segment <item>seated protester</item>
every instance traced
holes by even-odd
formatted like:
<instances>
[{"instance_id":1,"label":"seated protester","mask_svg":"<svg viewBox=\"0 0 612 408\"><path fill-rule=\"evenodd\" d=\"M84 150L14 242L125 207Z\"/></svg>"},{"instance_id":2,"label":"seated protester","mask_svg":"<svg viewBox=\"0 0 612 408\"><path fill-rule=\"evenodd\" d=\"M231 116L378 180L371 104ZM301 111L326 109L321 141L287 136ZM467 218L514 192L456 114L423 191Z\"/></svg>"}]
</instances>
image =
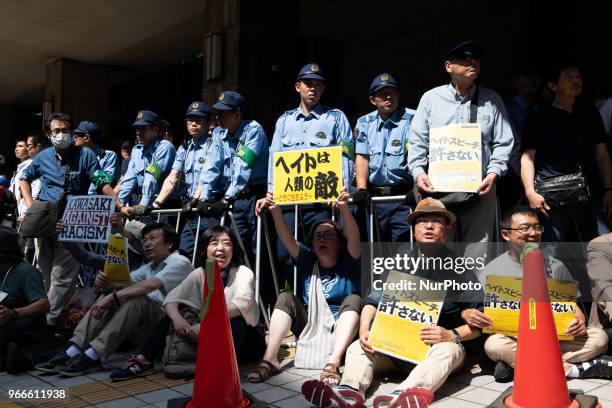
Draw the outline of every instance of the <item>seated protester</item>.
<instances>
[{"instance_id":1,"label":"seated protester","mask_svg":"<svg viewBox=\"0 0 612 408\"><path fill-rule=\"evenodd\" d=\"M171 324L178 335L184 336L187 342L197 343L200 329L199 320L192 325L183 317L185 309L190 309L197 317L202 307L205 281L205 264L207 259L214 259L221 269L221 277L223 282L225 298L236 356L239 360L243 348L247 326L256 326L259 319L259 313L254 294L255 288L254 274L244 263L244 254L235 236L227 227L216 225L208 228L201 236L201 246L206 249L201 253L200 262L203 266L191 272L188 277L166 296L164 303L166 314L158 323L147 339L140 354L131 356L122 368L115 370L110 376L115 382L148 375L154 371L154 360L166 345L166 337ZM195 366L195 349L192 362Z\"/></svg>"},{"instance_id":2,"label":"seated protester","mask_svg":"<svg viewBox=\"0 0 612 408\"><path fill-rule=\"evenodd\" d=\"M321 380L335 384L340 380L338 369L346 349L357 333L360 305L359 288L360 272L360 257L361 253L359 229L348 207L349 194L343 190L333 205L339 209L344 225L344 233L336 223L330 220L317 222L313 225L309 247L295 240L292 233L286 224L280 207L275 205L272 193L268 192L266 203L270 210L281 242L287 249L297 266L298 280L303 286L302 298L303 302L290 292L282 292L279 296L270 320L270 329L266 351L255 372L249 374L249 381L254 382L261 382L279 373L280 364L277 356L281 342L288 334L290 329L296 337L300 336L308 321L309 287L312 280L313 268L318 267L323 291L323 295L336 321L334 332L335 338L331 354L320 376Z\"/></svg>"},{"instance_id":3,"label":"seated protester","mask_svg":"<svg viewBox=\"0 0 612 408\"><path fill-rule=\"evenodd\" d=\"M37 365L36 369L46 372L57 373L67 376L76 376L99 369L101 365L100 360L112 354L124 340L128 339L138 345L143 343L145 337L163 316L162 305L166 295L187 277L193 268L189 260L177 252L179 238L174 229L165 224L155 223L143 227L144 254L150 262L129 274L133 283L121 289L100 297L78 324L70 341L71 345L48 361ZM96 287L103 290L110 286L103 271L96 276Z\"/></svg>"},{"instance_id":4,"label":"seated protester","mask_svg":"<svg viewBox=\"0 0 612 408\"><path fill-rule=\"evenodd\" d=\"M481 298L481 293L469 294L458 292L447 293L437 325L424 327L420 334L421 340L431 346L424 361L416 365L374 351L369 341L371 326L377 313L378 304L382 294L381 291L373 291L365 298L360 320L359 339L351 344L347 351L344 373L339 386L331 386L320 381L312 380L304 382L302 392L307 400L320 407L356 407L364 405L365 395L373 380L374 372L381 372L402 370L409 373L407 378L390 394L378 396L374 401L374 406L403 407L427 407L434 398L434 393L446 380L450 374L460 369L466 358L466 353L462 342L474 339L480 336L480 330L468 326L461 321L461 313L463 309L479 306L477 302L469 302L468 297ZM418 203L414 212L409 215L408 222L412 225L415 239L418 245L413 257L436 258L456 257L450 249L444 244L455 220L455 215L447 210L441 201L431 198L426 198ZM477 281L471 270L458 275L454 270L440 269L425 269L421 268L413 271L416 276L438 281L449 279L459 281ZM422 261L421 265L429 264Z\"/></svg>"},{"instance_id":5,"label":"seated protester","mask_svg":"<svg viewBox=\"0 0 612 408\"><path fill-rule=\"evenodd\" d=\"M598 327L604 329L608 336L608 355L612 355L612 250L612 233L608 233L593 240L587 245L587 272L591 282L591 290L593 299L593 308L591 312L589 323L589 327ZM608 358L608 366L607 371L612 373L612 358Z\"/></svg>"},{"instance_id":6,"label":"seated protester","mask_svg":"<svg viewBox=\"0 0 612 408\"><path fill-rule=\"evenodd\" d=\"M523 273L520 257L526 242L540 243L542 236L542 227L538 220L537 210L524 206L517 206L509 209L502 219L501 237L508 243L508 251L499 256L486 265L483 271L482 281L485 282L487 274L522 277ZM567 335L575 336L573 341L560 341L560 345L565 372L568 378L591 378L601 376L605 378L612 378L612 366L604 376L600 369L602 364L599 359L591 360L605 352L607 344L607 336L603 330L587 326L584 313L577 307L575 320L568 326ZM495 368L494 377L499 382L512 381L517 347L517 338L500 334L492 334L486 340L484 346L486 354L493 360L498 362ZM545 271L548 278L563 280L573 280L567 269L560 261L551 257L545 256ZM462 317L472 328L484 328L492 325L492 320L479 310L471 309L463 312Z\"/></svg>"},{"instance_id":7,"label":"seated protester","mask_svg":"<svg viewBox=\"0 0 612 408\"><path fill-rule=\"evenodd\" d=\"M33 345L40 342L42 333L46 331L46 320L45 315L49 309L49 303L44 288L41 273L34 267L23 260L23 255L19 243L19 235L13 230L2 227L0 231L0 329L0 371L15 373L31 369L31 363L28 358L19 347Z\"/></svg>"}]
</instances>

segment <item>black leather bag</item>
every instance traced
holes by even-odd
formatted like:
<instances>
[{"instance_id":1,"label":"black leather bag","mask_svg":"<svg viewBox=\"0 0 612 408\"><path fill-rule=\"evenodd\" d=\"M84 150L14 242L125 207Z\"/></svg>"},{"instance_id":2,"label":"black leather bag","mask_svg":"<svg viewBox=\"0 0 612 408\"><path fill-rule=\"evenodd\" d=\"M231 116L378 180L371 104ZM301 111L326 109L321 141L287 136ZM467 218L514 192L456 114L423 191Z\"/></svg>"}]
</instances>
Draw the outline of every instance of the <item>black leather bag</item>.
<instances>
[{"instance_id":1,"label":"black leather bag","mask_svg":"<svg viewBox=\"0 0 612 408\"><path fill-rule=\"evenodd\" d=\"M590 197L590 192L584 176L580 169L578 172L570 174L553 177L545 178L536 177L535 184L535 191L539 194L543 196L549 206L554 207L560 207L573 205L583 203L588 201Z\"/></svg>"}]
</instances>

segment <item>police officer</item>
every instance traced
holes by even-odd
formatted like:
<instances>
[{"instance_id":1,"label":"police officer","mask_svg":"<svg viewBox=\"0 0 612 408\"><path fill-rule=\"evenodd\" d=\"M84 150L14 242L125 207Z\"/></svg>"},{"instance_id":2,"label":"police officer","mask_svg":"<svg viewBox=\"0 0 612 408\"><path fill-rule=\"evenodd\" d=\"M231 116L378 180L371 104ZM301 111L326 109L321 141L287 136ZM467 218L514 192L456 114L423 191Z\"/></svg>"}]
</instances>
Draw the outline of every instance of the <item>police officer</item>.
<instances>
[{"instance_id":1,"label":"police officer","mask_svg":"<svg viewBox=\"0 0 612 408\"><path fill-rule=\"evenodd\" d=\"M160 189L162 180L167 176L171 169L176 153L174 145L158 136L159 130L159 118L156 113L146 110L138 111L137 117L132 126L135 131L138 144L133 148L129 166L127 171L122 181L117 201L122 213L129 216L136 215L143 215L148 208L152 205ZM136 204L133 200L134 192L140 196Z\"/></svg>"},{"instance_id":2,"label":"police officer","mask_svg":"<svg viewBox=\"0 0 612 408\"><path fill-rule=\"evenodd\" d=\"M75 146L84 146L92 149L97 156L101 171L104 171L111 181L111 184L114 185L118 178L119 172L119 163L117 155L114 151L101 148L98 144L100 139L101 134L100 129L96 123L91 121L81 121L78 127L72 131L73 138ZM88 193L89 195L96 194L96 186L92 183L89 188Z\"/></svg>"},{"instance_id":3,"label":"police officer","mask_svg":"<svg viewBox=\"0 0 612 408\"><path fill-rule=\"evenodd\" d=\"M208 159L201 174L202 195L199 209L203 214L219 218L228 209L232 209L238 229L243 240L251 265L254 265L255 257L254 247L256 236L255 206L257 199L266 195L269 147L266 134L262 126L257 121L244 119L244 99L239 93L232 91L224 91L219 96L217 101L212 107L220 121L220 127L214 130L221 143L215 143L210 150ZM221 198L213 202L216 189Z\"/></svg>"},{"instance_id":4,"label":"police officer","mask_svg":"<svg viewBox=\"0 0 612 408\"><path fill-rule=\"evenodd\" d=\"M400 241L408 241L410 237L410 226L405 222L411 210L410 205L414 203L414 199L412 178L407 168L407 148L410 125L415 111L399 106L400 91L397 81L388 73L382 73L374 78L369 90L369 100L376 110L358 119L354 133L356 140L356 162L355 166L357 190L353 195L354 204L366 204L371 196L378 197L402 195L404 199L400 202L378 203L374 205L375 220L378 224L379 238L381 242Z\"/></svg>"},{"instance_id":5,"label":"police officer","mask_svg":"<svg viewBox=\"0 0 612 408\"><path fill-rule=\"evenodd\" d=\"M342 146L343 152L342 164L343 172L343 184L346 188L350 188L354 173L354 151L355 145L351 132L350 125L344 113L340 110L327 107L319 104L326 86L321 67L315 63L308 63L300 70L295 85L295 90L300 96L300 103L298 107L282 114L277 121L270 150L270 155L268 167L268 190L273 192L273 160L275 152L312 148L318 148L336 146ZM312 226L318 221L330 218L330 212L315 208L302 210L303 232L308 235ZM289 253L279 241L277 248L279 258L287 271L291 268ZM284 212L285 222L290 226L294 226L294 213L292 209ZM258 201L257 206L258 214L265 206L265 198Z\"/></svg>"},{"instance_id":6,"label":"police officer","mask_svg":"<svg viewBox=\"0 0 612 408\"><path fill-rule=\"evenodd\" d=\"M179 148L170 173L165 179L158 196L152 205L153 209L159 209L175 191L183 191L183 207L186 212L187 220L183 228L179 250L191 259L194 249L195 238L197 230L198 218L192 215L191 210L197 206L199 196L195 194L199 186L200 175L213 141L212 137L208 133L210 118L209 106L202 101L194 101L188 107L185 115L186 129L191 139L182 144ZM202 232L210 225L216 223L214 219L201 218L200 228Z\"/></svg>"}]
</instances>

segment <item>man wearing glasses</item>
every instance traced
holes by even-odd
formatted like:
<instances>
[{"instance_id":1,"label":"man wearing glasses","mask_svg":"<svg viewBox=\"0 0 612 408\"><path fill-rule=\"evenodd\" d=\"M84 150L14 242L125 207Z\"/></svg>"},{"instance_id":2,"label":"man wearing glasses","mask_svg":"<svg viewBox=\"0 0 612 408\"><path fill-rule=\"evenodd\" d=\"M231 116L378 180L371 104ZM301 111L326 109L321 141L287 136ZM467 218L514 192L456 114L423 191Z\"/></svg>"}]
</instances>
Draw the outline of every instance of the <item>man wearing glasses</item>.
<instances>
[{"instance_id":1,"label":"man wearing glasses","mask_svg":"<svg viewBox=\"0 0 612 408\"><path fill-rule=\"evenodd\" d=\"M41 201L56 201L72 195L87 195L89 187L92 183L96 186L97 192L114 197L114 192L107 177L101 170L96 156L92 149L73 145L71 135L72 123L70 117L63 113L51 113L45 124L45 130L53 146L40 151L21 175L21 192L28 208L33 204L32 185L34 180L41 179L41 189L37 199ZM38 254L38 266L42 273L50 304L50 310L47 316L48 325L53 325L63 306L79 268L79 263L55 236L37 238ZM64 210L61 207L59 214Z\"/></svg>"},{"instance_id":2,"label":"man wearing glasses","mask_svg":"<svg viewBox=\"0 0 612 408\"><path fill-rule=\"evenodd\" d=\"M191 259L193 253L198 221L198 217L191 213L192 208L196 207L199 200L198 188L201 173L205 165L213 140L212 136L207 133L211 119L209 106L203 102L195 101L188 106L185 117L186 129L191 139L184 142L179 148L170 173L165 179L158 196L152 205L152 209L159 209L176 190L183 191L184 209L187 213L187 221L183 229L180 241L180 252ZM199 230L204 231L207 227L218 222L211 218L201 218Z\"/></svg>"},{"instance_id":3,"label":"man wearing glasses","mask_svg":"<svg viewBox=\"0 0 612 408\"><path fill-rule=\"evenodd\" d=\"M608 341L606 333L601 329L587 326L585 315L578 306L575 320L568 327L567 334L575 337L573 341L560 341L565 373L568 378L612 378L612 365L608 366L605 360L597 357L606 351ZM543 230L535 210L527 206L514 206L503 215L501 236L508 244L508 250L487 264L483 270L480 279L484 286L487 275L497 275L522 277L524 272L519 258L527 242L540 243ZM486 341L484 346L486 354L497 363L494 374L497 382L512 381L517 347L516 338L500 334L492 334ZM568 269L557 259L544 255L545 272L548 278L567 281L574 281ZM482 329L492 324L491 319L477 309L467 309L462 312L462 317L469 326Z\"/></svg>"},{"instance_id":4,"label":"man wearing glasses","mask_svg":"<svg viewBox=\"0 0 612 408\"><path fill-rule=\"evenodd\" d=\"M159 192L163 181L170 172L176 153L174 146L169 141L162 139L159 135L159 117L155 112L141 109L132 125L136 134L137 145L133 149L128 169L122 181L118 195L117 206L121 208L121 213L128 216L145 214L146 210L151 207Z\"/></svg>"},{"instance_id":5,"label":"man wearing glasses","mask_svg":"<svg viewBox=\"0 0 612 408\"><path fill-rule=\"evenodd\" d=\"M481 57L484 53L484 49L472 41L465 41L452 46L443 54L444 66L451 79L449 84L437 87L425 93L421 99L410 127L408 155L408 166L421 195L439 197L457 217L457 224L453 233L449 236L449 241L476 243L485 243L491 241L494 236L497 202L494 185L497 179L507 171L507 165L514 140L512 131L502 99L496 92L478 85L480 75ZM472 122L479 123L481 130L481 141L482 181L476 194L466 194L456 193L440 195L432 184L428 176L429 142L431 129L442 127L453 124L466 124ZM466 250L466 256L476 257L482 255L483 245L470 244ZM478 106L472 110L473 104Z\"/></svg>"}]
</instances>

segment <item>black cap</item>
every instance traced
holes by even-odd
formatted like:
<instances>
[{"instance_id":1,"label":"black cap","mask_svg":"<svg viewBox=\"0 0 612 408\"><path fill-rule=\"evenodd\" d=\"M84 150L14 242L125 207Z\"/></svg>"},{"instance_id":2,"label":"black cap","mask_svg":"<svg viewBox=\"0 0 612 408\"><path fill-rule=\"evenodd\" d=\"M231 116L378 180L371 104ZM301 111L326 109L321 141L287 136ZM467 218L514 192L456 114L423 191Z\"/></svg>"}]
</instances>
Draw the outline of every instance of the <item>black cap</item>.
<instances>
[{"instance_id":1,"label":"black cap","mask_svg":"<svg viewBox=\"0 0 612 408\"><path fill-rule=\"evenodd\" d=\"M470 53L472 57L477 59L481 57L486 53L483 47L473 41L469 40L465 40L463 41L455 42L445 50L442 56L445 61L450 59L460 53L466 52Z\"/></svg>"}]
</instances>

